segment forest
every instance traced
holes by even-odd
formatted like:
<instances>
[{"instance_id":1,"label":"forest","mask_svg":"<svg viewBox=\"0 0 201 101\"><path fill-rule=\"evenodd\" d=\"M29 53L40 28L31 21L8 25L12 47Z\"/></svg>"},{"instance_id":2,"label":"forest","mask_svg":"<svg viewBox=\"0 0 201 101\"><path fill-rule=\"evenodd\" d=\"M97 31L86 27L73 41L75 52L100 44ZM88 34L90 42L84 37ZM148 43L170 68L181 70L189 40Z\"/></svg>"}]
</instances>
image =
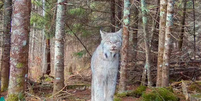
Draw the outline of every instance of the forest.
<instances>
[{"instance_id":1,"label":"forest","mask_svg":"<svg viewBox=\"0 0 201 101\"><path fill-rule=\"evenodd\" d=\"M118 70L114 97L112 101L201 101L201 48L200 44L201 32L201 0L0 0L0 89L1 101L91 101L91 88L99 88L99 86L92 86L92 82L93 70L91 70L92 64L92 57L95 50L102 42L103 38L101 32L113 33L122 30L122 37L121 48L119 52ZM100 71L103 75L105 71ZM107 99L101 101L111 101Z\"/></svg>"}]
</instances>

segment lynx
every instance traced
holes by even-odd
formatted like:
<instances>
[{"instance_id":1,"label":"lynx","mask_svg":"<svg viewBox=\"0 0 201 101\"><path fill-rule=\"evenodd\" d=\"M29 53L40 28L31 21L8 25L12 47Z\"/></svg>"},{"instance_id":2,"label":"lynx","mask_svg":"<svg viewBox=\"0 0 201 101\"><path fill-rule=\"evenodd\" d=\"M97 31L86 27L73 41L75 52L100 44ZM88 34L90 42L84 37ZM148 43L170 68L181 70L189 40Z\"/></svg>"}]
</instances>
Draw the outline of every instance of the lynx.
<instances>
[{"instance_id":1,"label":"lynx","mask_svg":"<svg viewBox=\"0 0 201 101\"><path fill-rule=\"evenodd\" d=\"M97 48L93 54L91 61L92 77L91 97L91 101L113 101L113 97L115 92L117 78L119 63L119 52L121 47L122 41L122 30L120 30L117 32L111 33L107 33L100 30L101 37L102 39L101 43Z\"/></svg>"}]
</instances>

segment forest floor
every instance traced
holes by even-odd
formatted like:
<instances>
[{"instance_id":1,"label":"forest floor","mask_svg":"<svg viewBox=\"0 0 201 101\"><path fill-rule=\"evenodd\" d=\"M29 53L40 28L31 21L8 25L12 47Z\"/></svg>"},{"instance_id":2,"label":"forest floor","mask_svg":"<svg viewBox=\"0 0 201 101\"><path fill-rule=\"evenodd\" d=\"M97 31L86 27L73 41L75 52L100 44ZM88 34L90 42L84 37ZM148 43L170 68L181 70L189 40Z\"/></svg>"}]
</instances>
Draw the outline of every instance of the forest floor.
<instances>
[{"instance_id":1,"label":"forest floor","mask_svg":"<svg viewBox=\"0 0 201 101\"><path fill-rule=\"evenodd\" d=\"M53 87L53 79L48 78L50 77L44 78L46 79L39 83L31 82L27 83L27 88L25 93L25 97L26 96L24 100L29 101L90 101L91 94L90 85L90 78L86 79L86 77L76 76L75 76L69 80L65 85L66 85L62 90L57 93L52 95ZM173 82L172 81L171 86L173 90L173 94L177 96L180 100L178 101L187 101L185 100L185 96L183 93L182 88L183 90L182 81L178 81L180 82ZM201 92L200 86L201 88L201 83L193 83L193 81L186 81L188 82L187 86L191 86L190 87L188 92L194 93L197 92ZM125 96L121 97L117 97L121 99L115 100L116 101L144 101L142 97L142 96L135 97L131 96ZM135 84L137 85L133 85L127 86L127 90L130 91L135 91L139 88L139 84ZM152 91L157 88L147 88L144 92L144 93L148 93ZM6 97L7 93L8 92L2 92L1 95L5 97ZM199 101L201 100L197 100L195 101Z\"/></svg>"},{"instance_id":2,"label":"forest floor","mask_svg":"<svg viewBox=\"0 0 201 101\"><path fill-rule=\"evenodd\" d=\"M42 84L35 84L31 86L29 85L25 93L26 95L25 100L28 101L90 101L91 94L89 82L84 84L67 85L66 87L65 87L60 91L56 94L52 95L53 87L53 83L52 81L50 82L46 82ZM138 97L125 96L123 97L121 97L120 100L114 100L117 101L143 101L142 97L136 98ZM178 101L186 101L184 96L177 92L175 92L175 96L176 94L178 98L179 97L180 100ZM139 85L134 85L136 86L128 86L128 90L136 90ZM152 91L150 90L152 89L147 88L145 92L147 93ZM7 92L3 92L2 95L5 96L7 95Z\"/></svg>"}]
</instances>

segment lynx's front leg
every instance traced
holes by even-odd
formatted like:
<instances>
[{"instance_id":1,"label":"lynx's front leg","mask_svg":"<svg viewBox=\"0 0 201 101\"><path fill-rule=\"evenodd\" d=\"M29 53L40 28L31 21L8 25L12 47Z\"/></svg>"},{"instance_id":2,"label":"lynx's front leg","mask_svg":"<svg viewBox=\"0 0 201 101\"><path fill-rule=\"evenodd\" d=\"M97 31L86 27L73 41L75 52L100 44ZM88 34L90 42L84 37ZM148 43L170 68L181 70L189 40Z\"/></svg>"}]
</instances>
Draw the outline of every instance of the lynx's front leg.
<instances>
[{"instance_id":1,"label":"lynx's front leg","mask_svg":"<svg viewBox=\"0 0 201 101\"><path fill-rule=\"evenodd\" d=\"M105 101L113 101L114 93L115 93L116 85L117 74L118 70L113 70L112 72L111 70L107 78L106 89L106 93L105 91L106 97L107 100Z\"/></svg>"},{"instance_id":2,"label":"lynx's front leg","mask_svg":"<svg viewBox=\"0 0 201 101\"><path fill-rule=\"evenodd\" d=\"M104 98L105 95L104 92L105 80L106 82L105 77L104 75L95 74L92 76L94 76L92 81L93 85L92 83L93 90L92 88L93 92L92 90L93 93L91 101L106 101L104 100L105 96Z\"/></svg>"}]
</instances>

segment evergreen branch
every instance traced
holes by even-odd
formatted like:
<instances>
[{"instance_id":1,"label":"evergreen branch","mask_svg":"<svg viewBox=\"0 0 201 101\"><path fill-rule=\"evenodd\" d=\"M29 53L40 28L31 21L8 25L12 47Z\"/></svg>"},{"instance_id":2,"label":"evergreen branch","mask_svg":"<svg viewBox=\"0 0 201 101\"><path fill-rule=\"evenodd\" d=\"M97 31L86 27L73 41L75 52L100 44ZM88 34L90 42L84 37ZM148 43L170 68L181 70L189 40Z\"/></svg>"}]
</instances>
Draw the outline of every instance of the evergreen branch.
<instances>
[{"instance_id":1,"label":"evergreen branch","mask_svg":"<svg viewBox=\"0 0 201 101\"><path fill-rule=\"evenodd\" d=\"M92 56L84 44L80 39L73 31L67 23L66 25L70 30L72 33L82 45L87 52L90 56L91 58Z\"/></svg>"},{"instance_id":2,"label":"evergreen branch","mask_svg":"<svg viewBox=\"0 0 201 101\"><path fill-rule=\"evenodd\" d=\"M87 52L90 56L91 58L92 56L84 44L80 39L73 31L67 23L66 25L71 31L76 38L82 45ZM45 11L47 14L51 16L51 14L45 10L42 6L38 5L41 9ZM36 2L37 4L39 3L37 2Z\"/></svg>"}]
</instances>

